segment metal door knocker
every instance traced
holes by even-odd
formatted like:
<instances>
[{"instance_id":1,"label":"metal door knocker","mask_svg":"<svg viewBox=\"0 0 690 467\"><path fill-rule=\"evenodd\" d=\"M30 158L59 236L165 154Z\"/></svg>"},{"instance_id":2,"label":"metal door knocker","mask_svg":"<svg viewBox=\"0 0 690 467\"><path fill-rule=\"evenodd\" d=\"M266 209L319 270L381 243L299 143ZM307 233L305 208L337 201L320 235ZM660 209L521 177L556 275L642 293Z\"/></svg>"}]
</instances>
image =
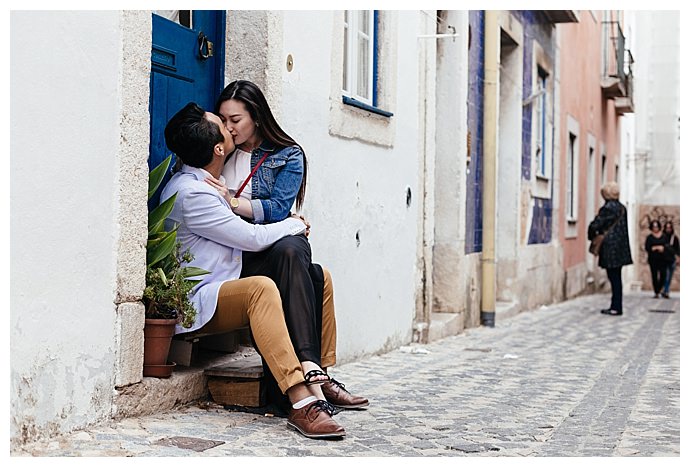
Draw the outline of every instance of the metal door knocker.
<instances>
[{"instance_id":1,"label":"metal door knocker","mask_svg":"<svg viewBox=\"0 0 690 467\"><path fill-rule=\"evenodd\" d=\"M198 38L199 54L202 59L207 59L213 56L213 42L210 41L205 34L204 34L202 30L199 34Z\"/></svg>"}]
</instances>

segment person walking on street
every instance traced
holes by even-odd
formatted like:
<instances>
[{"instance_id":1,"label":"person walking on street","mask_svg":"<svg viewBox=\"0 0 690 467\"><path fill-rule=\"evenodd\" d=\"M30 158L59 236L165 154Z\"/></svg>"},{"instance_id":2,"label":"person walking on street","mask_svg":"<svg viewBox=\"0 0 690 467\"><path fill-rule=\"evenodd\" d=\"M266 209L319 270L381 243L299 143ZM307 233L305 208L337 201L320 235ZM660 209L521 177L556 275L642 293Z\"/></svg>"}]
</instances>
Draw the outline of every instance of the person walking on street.
<instances>
[{"instance_id":1,"label":"person walking on street","mask_svg":"<svg viewBox=\"0 0 690 467\"><path fill-rule=\"evenodd\" d=\"M665 251L667 239L661 229L661 223L657 220L652 220L649 226L651 232L647 237L645 243L645 249L648 255L648 262L650 269L652 282L654 293L654 298L658 298L666 279L667 261Z\"/></svg>"},{"instance_id":2,"label":"person walking on street","mask_svg":"<svg viewBox=\"0 0 690 467\"><path fill-rule=\"evenodd\" d=\"M680 259L680 242L678 237L675 233L672 221L667 221L664 225L663 231L667 241L664 252L666 260L666 274L662 296L665 298L669 298L670 287L676 266L679 265Z\"/></svg>"},{"instance_id":3,"label":"person walking on street","mask_svg":"<svg viewBox=\"0 0 690 467\"><path fill-rule=\"evenodd\" d=\"M619 201L620 190L617 183L612 181L602 185L601 194L605 202L594 219L588 227L588 239L591 240L598 235L603 233L604 237L599 254L598 266L606 269L611 288L611 300L609 309L602 309L600 313L616 316L623 315L622 294L622 278L621 273L622 267L633 263L629 242L627 219L627 210Z\"/></svg>"}]
</instances>

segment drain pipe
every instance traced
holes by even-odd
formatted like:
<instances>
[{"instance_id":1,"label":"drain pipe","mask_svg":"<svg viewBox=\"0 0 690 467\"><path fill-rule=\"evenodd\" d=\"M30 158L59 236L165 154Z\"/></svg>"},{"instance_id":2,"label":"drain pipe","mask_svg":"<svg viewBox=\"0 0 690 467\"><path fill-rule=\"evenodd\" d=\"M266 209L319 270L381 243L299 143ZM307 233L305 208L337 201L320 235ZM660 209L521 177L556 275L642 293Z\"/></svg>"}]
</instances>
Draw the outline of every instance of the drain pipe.
<instances>
[{"instance_id":1,"label":"drain pipe","mask_svg":"<svg viewBox=\"0 0 690 467\"><path fill-rule=\"evenodd\" d=\"M496 297L496 237L497 143L498 88L499 46L498 11L486 9L484 21L485 25L484 38L484 76L483 125L484 129L483 154L483 164L482 217L483 221L482 236L482 251L481 264L482 274L480 323L485 326L494 327L495 321Z\"/></svg>"}]
</instances>

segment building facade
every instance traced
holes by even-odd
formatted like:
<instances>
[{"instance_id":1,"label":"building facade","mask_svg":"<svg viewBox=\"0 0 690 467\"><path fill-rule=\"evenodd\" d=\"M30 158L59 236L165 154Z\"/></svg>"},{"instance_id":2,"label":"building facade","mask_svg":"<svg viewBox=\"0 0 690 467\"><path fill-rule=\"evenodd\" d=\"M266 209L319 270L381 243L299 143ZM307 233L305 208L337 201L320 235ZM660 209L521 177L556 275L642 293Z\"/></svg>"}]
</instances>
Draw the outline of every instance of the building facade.
<instances>
[{"instance_id":1,"label":"building facade","mask_svg":"<svg viewBox=\"0 0 690 467\"><path fill-rule=\"evenodd\" d=\"M312 225L310 239L314 259L334 275L339 364L415 342L423 343L493 321L497 307L527 310L587 291L591 270L585 254L586 222L597 202L591 197L603 179L619 177L621 147L618 103L602 95L602 42L603 13L564 11L233 11L204 13L133 11L11 12L11 50L28 41L43 44L30 55L11 53L11 275L11 441L21 443L148 410L149 399L165 399L166 381L156 382L156 394L142 375L144 310L141 301L144 284L149 154L162 150L159 125L196 93L189 77L170 83L180 66L175 48L158 43L160 26L191 37L204 64L214 64L219 88L235 79L249 79L262 87L280 124L304 149L310 165L303 213ZM195 17L212 29L194 30ZM594 169L587 166L591 146ZM586 171L595 170L591 186Z\"/></svg>"},{"instance_id":2,"label":"building facade","mask_svg":"<svg viewBox=\"0 0 690 467\"><path fill-rule=\"evenodd\" d=\"M630 154L629 164L635 175L630 190L636 201L634 212L635 218L632 231L631 245L635 263L630 280L634 287L644 290L652 290L651 279L644 243L649 232L649 222L655 219L673 222L675 233L680 237L680 179L681 175L680 142L680 11L635 11L630 13L635 22L635 71L637 76L645 78L635 80L635 114L633 148ZM674 272L671 291L680 290L680 266Z\"/></svg>"},{"instance_id":3,"label":"building facade","mask_svg":"<svg viewBox=\"0 0 690 467\"><path fill-rule=\"evenodd\" d=\"M566 297L574 297L587 291L591 292L609 286L605 272L596 265L597 258L588 253L587 227L603 204L600 189L605 182L615 181L621 185L621 201L629 208L628 225L634 223L634 213L631 209L632 198L624 182L629 178L626 162L630 148L621 143L625 134L623 120L625 115L633 112L632 96L633 80L630 45L624 33L626 24L623 11L581 11L579 23L564 25L560 31L561 108L560 117L562 124L559 137L561 160L559 176L562 182L560 191L562 212L559 221L563 247L564 289Z\"/></svg>"}]
</instances>

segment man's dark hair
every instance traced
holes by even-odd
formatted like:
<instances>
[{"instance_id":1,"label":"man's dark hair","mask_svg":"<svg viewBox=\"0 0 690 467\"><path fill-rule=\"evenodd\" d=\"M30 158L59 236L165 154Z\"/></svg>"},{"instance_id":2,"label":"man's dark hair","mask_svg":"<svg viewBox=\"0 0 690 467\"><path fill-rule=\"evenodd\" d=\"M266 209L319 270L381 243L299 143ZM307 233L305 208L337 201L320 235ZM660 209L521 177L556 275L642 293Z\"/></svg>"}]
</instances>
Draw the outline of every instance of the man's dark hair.
<instances>
[{"instance_id":1,"label":"man's dark hair","mask_svg":"<svg viewBox=\"0 0 690 467\"><path fill-rule=\"evenodd\" d=\"M202 168L209 164L212 160L214 146L225 140L217 124L206 119L204 109L194 102L190 102L173 116L167 124L164 133L167 146L184 163L193 167Z\"/></svg>"}]
</instances>

